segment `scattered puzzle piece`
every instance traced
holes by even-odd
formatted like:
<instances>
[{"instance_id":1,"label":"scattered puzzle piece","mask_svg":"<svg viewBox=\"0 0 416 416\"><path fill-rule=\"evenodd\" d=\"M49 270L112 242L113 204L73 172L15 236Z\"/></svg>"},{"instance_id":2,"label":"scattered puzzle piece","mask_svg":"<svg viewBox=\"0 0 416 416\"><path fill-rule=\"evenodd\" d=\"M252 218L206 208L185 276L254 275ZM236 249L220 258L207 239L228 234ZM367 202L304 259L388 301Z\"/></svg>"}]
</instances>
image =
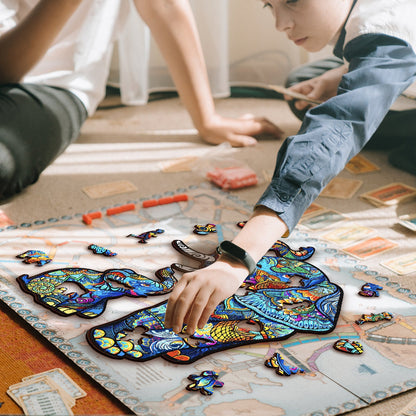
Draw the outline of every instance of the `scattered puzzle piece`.
<instances>
[{"instance_id":1,"label":"scattered puzzle piece","mask_svg":"<svg viewBox=\"0 0 416 416\"><path fill-rule=\"evenodd\" d=\"M366 297L379 297L379 290L383 290L383 287L372 283L365 283L361 288L361 290L357 293L360 295Z\"/></svg>"},{"instance_id":2,"label":"scattered puzzle piece","mask_svg":"<svg viewBox=\"0 0 416 416\"><path fill-rule=\"evenodd\" d=\"M237 223L237 225L239 228L243 228L247 222L248 221L241 221Z\"/></svg>"},{"instance_id":3,"label":"scattered puzzle piece","mask_svg":"<svg viewBox=\"0 0 416 416\"><path fill-rule=\"evenodd\" d=\"M381 312L383 313L373 314L363 314L360 319L356 320L355 322L359 325L361 325L366 322L376 322L382 320L390 320L394 317L391 313L387 312Z\"/></svg>"},{"instance_id":4,"label":"scattered puzzle piece","mask_svg":"<svg viewBox=\"0 0 416 416\"><path fill-rule=\"evenodd\" d=\"M276 369L276 373L281 376L289 376L293 374L302 373L304 372L304 370L300 368L296 367L291 367L285 364L285 363L281 355L277 353L275 353L272 357L265 361L265 365L268 367Z\"/></svg>"},{"instance_id":5,"label":"scattered puzzle piece","mask_svg":"<svg viewBox=\"0 0 416 416\"><path fill-rule=\"evenodd\" d=\"M347 339L340 339L334 343L333 347L337 350L351 354L362 354L363 352L363 348L360 342L356 341L351 341Z\"/></svg>"},{"instance_id":6,"label":"scattered puzzle piece","mask_svg":"<svg viewBox=\"0 0 416 416\"><path fill-rule=\"evenodd\" d=\"M198 391L204 395L213 395L213 387L223 387L224 383L217 380L218 376L218 373L211 371L203 371L200 375L192 374L188 376L188 379L194 382L194 383L189 384L186 388L191 391Z\"/></svg>"},{"instance_id":7,"label":"scattered puzzle piece","mask_svg":"<svg viewBox=\"0 0 416 416\"><path fill-rule=\"evenodd\" d=\"M216 225L211 223L209 223L204 226L202 225L194 225L194 230L192 231L196 234L201 235L206 235L210 233L215 233L217 232L216 227Z\"/></svg>"},{"instance_id":8,"label":"scattered puzzle piece","mask_svg":"<svg viewBox=\"0 0 416 416\"><path fill-rule=\"evenodd\" d=\"M130 234L126 237L133 237L138 239L139 240L138 243L145 244L146 244L148 239L157 237L158 233L159 234L165 233L163 229L157 229L155 230L149 231L139 234L140 235L134 234Z\"/></svg>"},{"instance_id":9,"label":"scattered puzzle piece","mask_svg":"<svg viewBox=\"0 0 416 416\"><path fill-rule=\"evenodd\" d=\"M23 260L23 262L29 264L36 263L38 267L39 266L42 266L52 261L52 257L51 259L45 252L38 250L29 250L16 256L18 258L24 259Z\"/></svg>"},{"instance_id":10,"label":"scattered puzzle piece","mask_svg":"<svg viewBox=\"0 0 416 416\"><path fill-rule=\"evenodd\" d=\"M111 256L115 256L118 254L106 248L100 246L94 245L96 244L92 244L88 246L88 249L92 250L94 254L102 254L109 257Z\"/></svg>"}]
</instances>

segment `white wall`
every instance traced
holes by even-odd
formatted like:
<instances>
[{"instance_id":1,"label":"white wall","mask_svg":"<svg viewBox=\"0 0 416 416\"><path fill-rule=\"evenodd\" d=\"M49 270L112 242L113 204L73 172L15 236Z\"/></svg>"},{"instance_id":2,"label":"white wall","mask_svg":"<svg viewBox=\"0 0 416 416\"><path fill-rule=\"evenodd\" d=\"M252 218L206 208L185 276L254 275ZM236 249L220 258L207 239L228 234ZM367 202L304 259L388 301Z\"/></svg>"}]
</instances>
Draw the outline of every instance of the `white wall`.
<instances>
[{"instance_id":1,"label":"white wall","mask_svg":"<svg viewBox=\"0 0 416 416\"><path fill-rule=\"evenodd\" d=\"M228 86L248 83L284 84L285 79L290 70L299 65L308 61L309 57L306 52L289 41L284 34L277 32L274 27L274 21L269 10L262 7L262 3L258 0L190 0L195 16L200 34L212 86L215 86L216 95L227 95ZM173 84L163 60L156 45L151 41L148 75L149 79L148 86L150 91L172 89ZM118 83L117 49L113 59L110 78L111 83Z\"/></svg>"}]
</instances>

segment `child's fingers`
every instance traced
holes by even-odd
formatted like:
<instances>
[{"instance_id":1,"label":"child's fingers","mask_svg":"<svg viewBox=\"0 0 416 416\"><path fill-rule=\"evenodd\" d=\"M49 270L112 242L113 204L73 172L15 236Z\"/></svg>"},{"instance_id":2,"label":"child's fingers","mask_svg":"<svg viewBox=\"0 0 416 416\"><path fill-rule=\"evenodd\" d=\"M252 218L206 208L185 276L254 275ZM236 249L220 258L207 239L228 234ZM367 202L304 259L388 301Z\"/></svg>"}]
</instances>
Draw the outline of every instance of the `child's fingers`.
<instances>
[{"instance_id":1,"label":"child's fingers","mask_svg":"<svg viewBox=\"0 0 416 416\"><path fill-rule=\"evenodd\" d=\"M208 292L200 291L195 299L192 307L192 311L189 315L188 319L186 320L187 324L187 333L191 335L195 332L197 328L203 328L207 322L210 316L214 311L219 302L222 300L221 296L215 291L210 294Z\"/></svg>"},{"instance_id":2,"label":"child's fingers","mask_svg":"<svg viewBox=\"0 0 416 416\"><path fill-rule=\"evenodd\" d=\"M174 332L179 332L182 328L183 321L186 314L191 304L191 300L193 295L192 290L187 283L187 281L181 279L177 284L174 290L171 294L168 301L165 316L165 326L168 328L173 328Z\"/></svg>"},{"instance_id":3,"label":"child's fingers","mask_svg":"<svg viewBox=\"0 0 416 416\"><path fill-rule=\"evenodd\" d=\"M312 104L308 102L300 100L297 100L294 104L297 110L304 110L306 108L312 107Z\"/></svg>"},{"instance_id":4,"label":"child's fingers","mask_svg":"<svg viewBox=\"0 0 416 416\"><path fill-rule=\"evenodd\" d=\"M205 308L207 303L207 299L205 294L201 290L196 296L192 304L192 309L186 318L186 326L187 324L186 333L190 335L195 333L201 315Z\"/></svg>"},{"instance_id":5,"label":"child's fingers","mask_svg":"<svg viewBox=\"0 0 416 416\"><path fill-rule=\"evenodd\" d=\"M222 300L220 297L215 294L214 294L209 300L205 308L202 312L199 319L198 324L198 328L203 328L208 321L210 316L214 311L217 306Z\"/></svg>"}]
</instances>

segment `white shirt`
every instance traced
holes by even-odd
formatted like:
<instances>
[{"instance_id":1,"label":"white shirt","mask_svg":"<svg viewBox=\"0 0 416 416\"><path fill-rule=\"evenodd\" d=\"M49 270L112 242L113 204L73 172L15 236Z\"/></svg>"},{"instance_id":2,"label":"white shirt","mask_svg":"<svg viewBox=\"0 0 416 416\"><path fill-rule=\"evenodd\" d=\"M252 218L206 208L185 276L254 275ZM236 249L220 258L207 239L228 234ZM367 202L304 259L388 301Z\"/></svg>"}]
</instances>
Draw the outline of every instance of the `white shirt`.
<instances>
[{"instance_id":1,"label":"white shirt","mask_svg":"<svg viewBox=\"0 0 416 416\"><path fill-rule=\"evenodd\" d=\"M416 0L358 0L346 25L346 34L345 45L351 40L361 35L373 33L377 33L384 34L402 39L408 42L416 54L416 27L415 23L416 15ZM394 110L406 110L416 108L416 81L397 100L390 109ZM406 98L407 97L412 97L412 99Z\"/></svg>"},{"instance_id":2,"label":"white shirt","mask_svg":"<svg viewBox=\"0 0 416 416\"><path fill-rule=\"evenodd\" d=\"M67 22L49 50L24 78L21 82L51 85L67 89L77 96L84 104L89 114L92 114L105 95L105 88L108 76L114 42L120 33L128 18L130 2L126 0L89 0L83 2ZM0 0L0 36L23 19L39 0Z\"/></svg>"}]
</instances>

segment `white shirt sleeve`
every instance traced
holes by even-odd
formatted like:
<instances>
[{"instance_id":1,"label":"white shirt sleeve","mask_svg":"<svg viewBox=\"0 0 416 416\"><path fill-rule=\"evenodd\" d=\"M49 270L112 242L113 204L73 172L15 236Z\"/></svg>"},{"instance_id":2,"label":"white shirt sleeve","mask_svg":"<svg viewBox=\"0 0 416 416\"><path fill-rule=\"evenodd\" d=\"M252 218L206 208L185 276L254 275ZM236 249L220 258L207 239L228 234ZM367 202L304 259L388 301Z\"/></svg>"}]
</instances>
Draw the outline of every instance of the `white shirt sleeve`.
<instances>
[{"instance_id":1,"label":"white shirt sleeve","mask_svg":"<svg viewBox=\"0 0 416 416\"><path fill-rule=\"evenodd\" d=\"M19 9L19 0L0 0L0 36L12 28L17 25L17 13Z\"/></svg>"}]
</instances>

